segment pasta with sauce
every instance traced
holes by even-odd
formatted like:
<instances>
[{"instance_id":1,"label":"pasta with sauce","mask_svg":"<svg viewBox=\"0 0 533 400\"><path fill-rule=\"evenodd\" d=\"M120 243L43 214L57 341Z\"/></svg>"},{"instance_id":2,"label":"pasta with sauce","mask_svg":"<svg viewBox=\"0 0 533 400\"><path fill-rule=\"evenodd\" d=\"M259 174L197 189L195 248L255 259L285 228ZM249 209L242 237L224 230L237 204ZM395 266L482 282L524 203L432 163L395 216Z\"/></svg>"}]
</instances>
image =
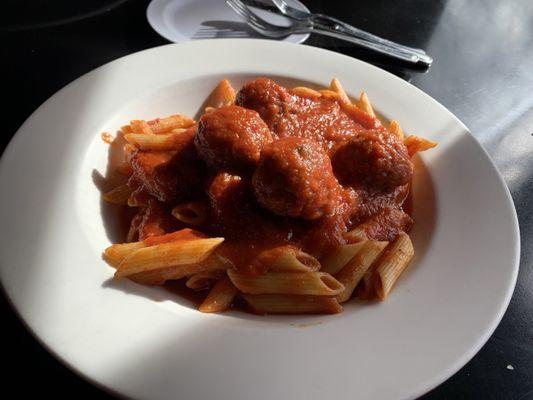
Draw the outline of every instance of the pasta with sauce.
<instances>
[{"instance_id":1,"label":"pasta with sauce","mask_svg":"<svg viewBox=\"0 0 533 400\"><path fill-rule=\"evenodd\" d=\"M351 100L336 78L327 89L317 90L301 86L289 90L268 78L256 78L236 92L227 80L222 80L202 106L205 111L198 121L179 114L150 121L135 120L121 129L127 144L124 149L126 182L103 195L103 200L135 210L126 242L112 245L103 252L105 260L116 269L115 278L128 278L140 284L161 285L180 279L188 290L204 293L199 309L203 312L220 312L239 304L256 313L337 313L342 311L341 304L355 297L384 300L415 253L408 234L413 222L402 206L409 193L413 165L410 159L416 152L433 148L437 143L414 136L406 136L399 123L393 120L387 129L377 117L367 95L363 92L357 101Z\"/></svg>"}]
</instances>

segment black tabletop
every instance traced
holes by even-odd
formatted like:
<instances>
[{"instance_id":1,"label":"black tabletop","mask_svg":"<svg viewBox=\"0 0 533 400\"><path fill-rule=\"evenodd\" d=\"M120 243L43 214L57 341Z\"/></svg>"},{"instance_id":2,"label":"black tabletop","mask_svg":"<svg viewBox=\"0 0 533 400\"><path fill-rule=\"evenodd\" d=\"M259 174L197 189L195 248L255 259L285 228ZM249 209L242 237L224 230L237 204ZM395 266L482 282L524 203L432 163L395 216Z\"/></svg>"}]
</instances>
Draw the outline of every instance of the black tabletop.
<instances>
[{"instance_id":1,"label":"black tabletop","mask_svg":"<svg viewBox=\"0 0 533 400\"><path fill-rule=\"evenodd\" d=\"M415 70L337 40L312 35L306 44L340 52L372 63L390 71L420 88L446 106L466 124L492 157L505 179L514 200L520 224L522 253L518 283L509 307L502 321L488 342L472 360L450 379L426 395L421 399L533 399L533 245L533 144L533 0L432 0L364 0L356 1L304 1L311 10L339 17L363 29L407 45L423 48L436 59L429 71ZM90 2L10 0L4 1L0 30L2 58L4 103L2 115L1 151L25 119L44 101L62 87L83 74L114 59L144 49L169 43L148 26L145 14L149 0L95 0ZM4 338L3 363L7 368L3 374L4 389L15 389L20 396L33 394L38 388L41 397L54 396L86 397L101 399L113 397L86 382L60 364L33 338L10 308L6 299L1 299Z\"/></svg>"}]
</instances>

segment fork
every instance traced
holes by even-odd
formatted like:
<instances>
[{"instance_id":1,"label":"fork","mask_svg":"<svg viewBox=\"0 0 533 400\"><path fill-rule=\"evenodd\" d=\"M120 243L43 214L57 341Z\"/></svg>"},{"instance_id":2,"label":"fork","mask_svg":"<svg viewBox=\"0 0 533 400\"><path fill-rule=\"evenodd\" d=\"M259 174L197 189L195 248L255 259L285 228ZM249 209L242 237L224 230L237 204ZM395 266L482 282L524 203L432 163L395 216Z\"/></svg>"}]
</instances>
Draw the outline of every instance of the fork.
<instances>
[{"instance_id":1,"label":"fork","mask_svg":"<svg viewBox=\"0 0 533 400\"><path fill-rule=\"evenodd\" d=\"M355 27L342 21L324 14L312 13L292 7L283 0L271 0L274 4L284 16L300 21L311 21L316 24L328 26L332 29L351 34L357 37L368 41L402 49L407 51L411 51L422 57L427 56L426 52L424 50L403 45L380 37ZM431 64L432 59L428 55L428 60Z\"/></svg>"},{"instance_id":2,"label":"fork","mask_svg":"<svg viewBox=\"0 0 533 400\"><path fill-rule=\"evenodd\" d=\"M252 11L244 4L242 0L227 0L226 3L239 15L243 18L249 26L261 35L272 38L282 38L294 34L317 33L341 39L375 51L382 54L414 64L421 64L427 67L431 65L432 59L428 56L424 57L414 52L396 48L379 43L375 43L356 37L351 34L337 31L321 25L316 25L311 21L298 21L292 20L290 26L281 26L272 24L260 17Z\"/></svg>"}]
</instances>

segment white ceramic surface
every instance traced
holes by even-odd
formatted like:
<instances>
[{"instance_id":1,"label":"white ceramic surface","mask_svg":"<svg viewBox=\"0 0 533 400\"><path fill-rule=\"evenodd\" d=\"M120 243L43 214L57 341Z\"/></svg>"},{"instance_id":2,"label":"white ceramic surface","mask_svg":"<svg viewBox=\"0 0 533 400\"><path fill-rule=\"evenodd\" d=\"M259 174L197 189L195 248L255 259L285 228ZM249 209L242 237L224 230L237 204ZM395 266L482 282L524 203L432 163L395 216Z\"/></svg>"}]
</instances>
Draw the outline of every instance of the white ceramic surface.
<instances>
[{"instance_id":1,"label":"white ceramic surface","mask_svg":"<svg viewBox=\"0 0 533 400\"><path fill-rule=\"evenodd\" d=\"M243 19L239 16L222 0L152 0L147 9L147 19L153 29L166 39L176 43L192 40L222 38L261 38L262 36L246 25ZM288 25L289 21L284 17L254 8L253 11L269 22L279 25ZM308 38L310 34L294 34L280 40L293 43L302 43ZM286 0L290 5L298 9L309 11L299 0Z\"/></svg>"},{"instance_id":2,"label":"white ceramic surface","mask_svg":"<svg viewBox=\"0 0 533 400\"><path fill-rule=\"evenodd\" d=\"M327 399L331 398L386 399L415 398L451 376L480 349L500 321L514 288L518 268L519 236L516 215L508 190L488 156L460 121L434 100L406 82L367 63L317 48L263 40L228 39L169 45L133 54L101 67L76 80L49 99L22 126L4 153L0 166L1 280L7 295L31 331L60 360L91 381L124 396L147 399ZM214 315L201 314L187 302L160 288L143 287L127 281L113 283L113 270L101 260L101 251L110 243L113 221L102 206L96 184L106 168L108 147L99 136L102 131L115 132L126 120L182 113L193 115L219 79L226 76L237 85L257 75L268 75L290 84L305 82L325 86L336 75L353 96L364 88L377 108L385 117L398 119L406 130L439 141L439 147L422 155L414 185L414 216L416 223L412 235L418 255L386 302L374 304L347 303L343 314L331 316L257 316L236 312Z\"/></svg>"}]
</instances>

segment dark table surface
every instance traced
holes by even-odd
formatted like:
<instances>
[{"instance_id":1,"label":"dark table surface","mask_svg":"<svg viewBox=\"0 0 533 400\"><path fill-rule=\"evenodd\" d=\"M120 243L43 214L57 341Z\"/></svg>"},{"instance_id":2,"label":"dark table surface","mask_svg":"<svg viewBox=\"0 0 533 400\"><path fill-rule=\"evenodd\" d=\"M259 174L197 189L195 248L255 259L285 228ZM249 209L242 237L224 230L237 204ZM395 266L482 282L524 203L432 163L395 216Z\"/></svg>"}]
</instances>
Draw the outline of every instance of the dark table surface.
<instances>
[{"instance_id":1,"label":"dark table surface","mask_svg":"<svg viewBox=\"0 0 533 400\"><path fill-rule=\"evenodd\" d=\"M312 35L306 44L340 52L370 62L390 71L420 88L446 106L466 124L492 157L507 183L514 200L520 224L522 254L517 286L504 318L488 342L472 360L450 379L426 395L422 399L533 399L533 231L533 62L533 0L432 0L362 0L356 1L304 1L311 10L336 16L361 28L408 45L424 48L436 60L428 72L406 68L346 43ZM2 151L23 121L44 101L62 87L87 72L119 57L144 49L169 43L150 28L145 17L148 1L127 0L78 2L62 0L50 2L4 0L0 28L4 99L0 147ZM15 390L21 398L38 390L41 396L67 396L103 399L112 397L72 373L51 356L28 332L2 297L3 364L8 367L3 374L3 388Z\"/></svg>"}]
</instances>

